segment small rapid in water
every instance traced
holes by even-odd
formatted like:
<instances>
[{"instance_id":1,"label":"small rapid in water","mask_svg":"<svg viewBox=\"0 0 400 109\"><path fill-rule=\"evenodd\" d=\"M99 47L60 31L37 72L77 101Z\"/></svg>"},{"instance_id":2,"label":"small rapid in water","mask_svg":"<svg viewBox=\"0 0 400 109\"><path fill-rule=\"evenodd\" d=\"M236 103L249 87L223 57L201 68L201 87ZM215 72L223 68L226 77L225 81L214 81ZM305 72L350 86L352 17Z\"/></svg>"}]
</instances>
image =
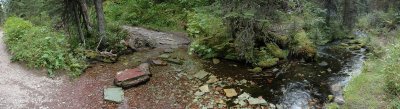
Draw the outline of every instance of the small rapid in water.
<instances>
[{"instance_id":1,"label":"small rapid in water","mask_svg":"<svg viewBox=\"0 0 400 109\"><path fill-rule=\"evenodd\" d=\"M330 98L328 96L333 95L333 101L342 104L344 103L343 94L343 89L353 77L358 75L361 73L363 64L365 58L364 54L365 50L364 47L358 50L342 49L338 49L336 46L341 42L335 42L324 46L320 46L318 49L318 56L316 62L305 62L301 60L293 60L271 69L267 69L261 73L252 73L246 70L251 68L243 64L225 60L221 60L221 64L214 65L210 63L205 63L207 70L220 77L230 77L239 80L245 79L248 80L253 81L258 85L254 86L240 86L244 91L256 96L261 96L271 103L280 105L284 108L294 109L317 108L322 108L324 103L328 102Z\"/></svg>"}]
</instances>

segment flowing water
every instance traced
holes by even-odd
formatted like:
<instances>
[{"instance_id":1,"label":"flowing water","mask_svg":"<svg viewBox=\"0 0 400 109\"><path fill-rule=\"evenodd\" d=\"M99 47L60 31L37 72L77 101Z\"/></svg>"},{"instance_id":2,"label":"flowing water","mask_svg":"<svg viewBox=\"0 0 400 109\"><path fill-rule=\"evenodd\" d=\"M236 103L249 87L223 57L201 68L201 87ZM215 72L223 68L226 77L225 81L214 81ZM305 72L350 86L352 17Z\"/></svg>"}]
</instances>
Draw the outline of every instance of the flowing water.
<instances>
[{"instance_id":1,"label":"flowing water","mask_svg":"<svg viewBox=\"0 0 400 109\"><path fill-rule=\"evenodd\" d=\"M248 80L253 81L258 85L252 86L239 86L246 92L252 94L252 96L261 96L272 103L281 105L285 108L297 109L306 108L319 108L323 107L323 104L329 101L328 95L334 95L334 102L343 103L342 93L343 89L352 77L358 75L361 71L364 59L364 53L365 49L356 50L342 49L338 49L334 46L340 44L338 42L327 45L319 47L317 61L315 62L305 62L301 60L295 60L288 62L282 62L283 64L274 68L268 69L260 73L252 73L247 71L249 65L246 65L226 60L222 60L220 64L214 65L210 63L205 63L207 70L221 77L230 77L239 80L245 79Z\"/></svg>"}]
</instances>

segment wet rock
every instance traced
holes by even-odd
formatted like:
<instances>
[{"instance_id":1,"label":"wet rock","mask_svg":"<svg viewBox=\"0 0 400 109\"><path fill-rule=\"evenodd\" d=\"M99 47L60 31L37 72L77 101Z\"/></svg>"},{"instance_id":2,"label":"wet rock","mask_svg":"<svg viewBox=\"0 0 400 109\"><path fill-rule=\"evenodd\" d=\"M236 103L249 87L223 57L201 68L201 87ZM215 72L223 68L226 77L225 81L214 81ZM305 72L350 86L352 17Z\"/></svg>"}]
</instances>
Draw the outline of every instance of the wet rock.
<instances>
[{"instance_id":1,"label":"wet rock","mask_svg":"<svg viewBox=\"0 0 400 109\"><path fill-rule=\"evenodd\" d=\"M118 88L119 87L115 88L110 88L104 89L104 98L105 100L114 102L119 103L123 102L124 98L124 93L122 88Z\"/></svg>"},{"instance_id":2,"label":"wet rock","mask_svg":"<svg viewBox=\"0 0 400 109\"><path fill-rule=\"evenodd\" d=\"M138 84L143 83L149 80L150 79L149 64L145 63L146 64L142 64L138 67L134 69L127 69L123 71L117 72L117 74L114 80L114 84L121 87L126 88L138 85Z\"/></svg>"},{"instance_id":3,"label":"wet rock","mask_svg":"<svg viewBox=\"0 0 400 109\"><path fill-rule=\"evenodd\" d=\"M270 103L269 105L269 109L276 109L276 106L274 104Z\"/></svg>"},{"instance_id":4,"label":"wet rock","mask_svg":"<svg viewBox=\"0 0 400 109\"><path fill-rule=\"evenodd\" d=\"M328 68L327 70L328 72L332 72L332 69Z\"/></svg>"},{"instance_id":5,"label":"wet rock","mask_svg":"<svg viewBox=\"0 0 400 109\"><path fill-rule=\"evenodd\" d=\"M164 61L160 60L152 60L152 62L154 65L161 66L166 66L168 64Z\"/></svg>"},{"instance_id":6,"label":"wet rock","mask_svg":"<svg viewBox=\"0 0 400 109\"><path fill-rule=\"evenodd\" d=\"M266 101L262 98L254 98L250 97L248 100L249 104L254 105L268 105Z\"/></svg>"},{"instance_id":7,"label":"wet rock","mask_svg":"<svg viewBox=\"0 0 400 109\"><path fill-rule=\"evenodd\" d=\"M324 61L318 64L320 66L328 66L328 63Z\"/></svg>"},{"instance_id":8,"label":"wet rock","mask_svg":"<svg viewBox=\"0 0 400 109\"><path fill-rule=\"evenodd\" d=\"M205 83L214 83L218 81L219 81L217 77L215 76L210 76L208 81Z\"/></svg>"},{"instance_id":9,"label":"wet rock","mask_svg":"<svg viewBox=\"0 0 400 109\"><path fill-rule=\"evenodd\" d=\"M215 58L213 60L212 58L213 64L219 64L220 62L220 60Z\"/></svg>"},{"instance_id":10,"label":"wet rock","mask_svg":"<svg viewBox=\"0 0 400 109\"><path fill-rule=\"evenodd\" d=\"M209 87L208 85L203 85L205 86L201 86L199 89L203 92L210 92Z\"/></svg>"},{"instance_id":11,"label":"wet rock","mask_svg":"<svg viewBox=\"0 0 400 109\"><path fill-rule=\"evenodd\" d=\"M283 109L283 106L279 104L275 105L276 107L276 109Z\"/></svg>"},{"instance_id":12,"label":"wet rock","mask_svg":"<svg viewBox=\"0 0 400 109\"><path fill-rule=\"evenodd\" d=\"M233 89L224 89L224 91L227 97L232 97L237 96L237 92Z\"/></svg>"},{"instance_id":13,"label":"wet rock","mask_svg":"<svg viewBox=\"0 0 400 109\"><path fill-rule=\"evenodd\" d=\"M208 75L209 75L209 73L203 70L200 71L193 76L197 78L199 79L202 79Z\"/></svg>"},{"instance_id":14,"label":"wet rock","mask_svg":"<svg viewBox=\"0 0 400 109\"><path fill-rule=\"evenodd\" d=\"M343 97L343 85L339 84L341 83L337 83L330 86L330 87L334 97L333 101L340 105L344 104L345 102L345 101Z\"/></svg>"},{"instance_id":15,"label":"wet rock","mask_svg":"<svg viewBox=\"0 0 400 109\"><path fill-rule=\"evenodd\" d=\"M276 72L280 70L276 68L275 68L271 71Z\"/></svg>"}]
</instances>

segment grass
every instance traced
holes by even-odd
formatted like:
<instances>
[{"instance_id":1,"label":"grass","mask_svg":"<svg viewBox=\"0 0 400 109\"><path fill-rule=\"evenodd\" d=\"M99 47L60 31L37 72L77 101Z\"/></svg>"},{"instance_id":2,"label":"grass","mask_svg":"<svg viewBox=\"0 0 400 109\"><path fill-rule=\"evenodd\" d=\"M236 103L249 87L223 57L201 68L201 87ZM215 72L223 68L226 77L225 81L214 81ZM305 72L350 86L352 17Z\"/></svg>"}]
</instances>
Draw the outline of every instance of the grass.
<instances>
[{"instance_id":1,"label":"grass","mask_svg":"<svg viewBox=\"0 0 400 109\"><path fill-rule=\"evenodd\" d=\"M398 85L400 76L398 71L400 71L400 60L399 62L400 54L400 45L397 38L398 34L397 32L388 35L386 38L380 38L380 41L378 37L375 41L382 43L374 46L377 48L380 48L377 46L381 46L385 55L379 56L369 56L370 58L363 64L365 65L363 71L359 76L354 78L345 89L345 93L344 94L346 103L342 108L351 109L367 109L371 108L375 109L396 108L400 108L398 97L394 96L399 93L398 89L400 89Z\"/></svg>"},{"instance_id":2,"label":"grass","mask_svg":"<svg viewBox=\"0 0 400 109\"><path fill-rule=\"evenodd\" d=\"M344 92L346 104L345 103L344 108L353 109L362 109L375 108L373 109L382 108L386 108L387 104L385 100L386 95L385 88L385 76L382 71L383 67L380 66L380 62L382 62L382 60L374 59L373 59L366 61L363 72L357 77L356 77L349 83L350 85L345 88L345 94Z\"/></svg>"}]
</instances>

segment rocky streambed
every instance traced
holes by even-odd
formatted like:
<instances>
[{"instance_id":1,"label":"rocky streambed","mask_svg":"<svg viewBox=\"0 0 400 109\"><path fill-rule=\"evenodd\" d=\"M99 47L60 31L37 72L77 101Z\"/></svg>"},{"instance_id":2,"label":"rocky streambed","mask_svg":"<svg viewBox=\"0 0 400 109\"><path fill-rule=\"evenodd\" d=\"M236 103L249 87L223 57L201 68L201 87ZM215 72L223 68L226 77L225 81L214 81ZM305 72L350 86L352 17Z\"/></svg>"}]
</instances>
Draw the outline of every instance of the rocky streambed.
<instances>
[{"instance_id":1,"label":"rocky streambed","mask_svg":"<svg viewBox=\"0 0 400 109\"><path fill-rule=\"evenodd\" d=\"M193 55L189 55L186 47L180 45L179 40L173 40L173 36L165 43L157 43L163 46L149 46L145 43L134 47L148 47L129 55L121 57L117 63L111 65L124 66L120 68L134 68L142 62L151 63L150 72L153 75L147 83L131 88L125 90L125 99L123 103L118 105L111 102L106 102L110 106L122 107L120 106L142 108L158 108L162 107L177 108L229 108L233 107L238 108L276 108L280 109L287 108L297 109L302 108L324 108L324 104L330 102L344 103L343 96L343 89L351 78L361 72L365 49L360 44L350 40L348 41L334 42L325 46L320 46L318 52L318 56L315 62L306 62L302 59L283 62L279 65L265 70L260 73L253 73L249 71L250 66L242 63L227 60L213 59L202 59ZM136 40L145 40L149 43L154 43L154 38L148 37L153 40L141 39ZM145 35L152 31L147 31L143 33L138 32L138 34ZM95 67L99 69L107 69L108 66ZM147 49L151 48L155 47L155 49ZM187 44L186 41L183 45ZM171 47L167 46L174 45Z\"/></svg>"}]
</instances>

